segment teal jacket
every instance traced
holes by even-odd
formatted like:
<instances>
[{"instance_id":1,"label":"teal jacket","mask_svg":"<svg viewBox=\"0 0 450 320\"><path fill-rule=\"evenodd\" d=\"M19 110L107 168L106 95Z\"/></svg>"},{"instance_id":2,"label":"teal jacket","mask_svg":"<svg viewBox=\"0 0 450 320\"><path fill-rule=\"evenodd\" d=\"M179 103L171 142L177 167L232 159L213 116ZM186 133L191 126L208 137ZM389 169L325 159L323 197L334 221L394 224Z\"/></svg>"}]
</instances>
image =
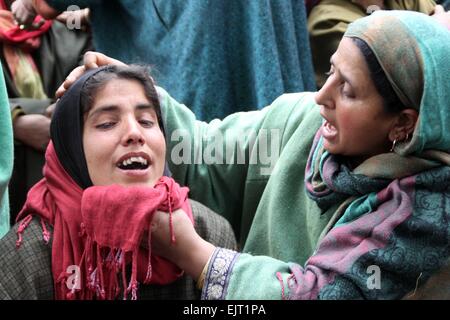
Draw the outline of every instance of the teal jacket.
<instances>
[{"instance_id":1,"label":"teal jacket","mask_svg":"<svg viewBox=\"0 0 450 320\"><path fill-rule=\"evenodd\" d=\"M10 227L9 203L8 192L8 184L11 177L13 165L13 138L11 118L8 98L4 79L1 64L0 65L0 89L0 106L2 115L0 118L0 130L1 148L2 152L0 154L0 206L0 238L6 234Z\"/></svg>"}]
</instances>

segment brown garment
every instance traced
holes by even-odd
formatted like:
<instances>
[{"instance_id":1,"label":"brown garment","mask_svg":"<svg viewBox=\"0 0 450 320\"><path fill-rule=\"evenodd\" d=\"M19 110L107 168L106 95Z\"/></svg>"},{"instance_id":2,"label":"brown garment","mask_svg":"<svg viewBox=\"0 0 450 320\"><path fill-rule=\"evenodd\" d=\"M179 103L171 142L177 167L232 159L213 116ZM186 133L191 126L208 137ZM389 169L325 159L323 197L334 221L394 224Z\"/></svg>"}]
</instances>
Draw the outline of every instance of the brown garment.
<instances>
[{"instance_id":1,"label":"brown garment","mask_svg":"<svg viewBox=\"0 0 450 320\"><path fill-rule=\"evenodd\" d=\"M340 42L349 24L354 21L367 15L365 11L358 5L348 0L322 0L319 4L314 7L311 12L308 19L308 28L310 39L317 85L320 89L324 84L327 78L325 74L330 68L330 59L337 49ZM434 0L385 0L385 5L387 10L407 10L416 11L429 14L434 10L435 4Z\"/></svg>"}]
</instances>

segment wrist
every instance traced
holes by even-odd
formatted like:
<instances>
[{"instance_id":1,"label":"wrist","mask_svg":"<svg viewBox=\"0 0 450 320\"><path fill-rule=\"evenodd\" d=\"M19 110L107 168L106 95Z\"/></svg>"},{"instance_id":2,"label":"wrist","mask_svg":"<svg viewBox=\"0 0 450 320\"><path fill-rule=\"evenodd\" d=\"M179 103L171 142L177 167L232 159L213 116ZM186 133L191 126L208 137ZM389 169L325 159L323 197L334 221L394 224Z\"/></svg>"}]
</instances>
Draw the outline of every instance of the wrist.
<instances>
[{"instance_id":1,"label":"wrist","mask_svg":"<svg viewBox=\"0 0 450 320\"><path fill-rule=\"evenodd\" d=\"M23 140L23 136L24 130L23 121L26 119L22 118L26 115L23 113L18 113L13 115L12 123L13 127L13 133L14 139L15 139L22 142Z\"/></svg>"},{"instance_id":2,"label":"wrist","mask_svg":"<svg viewBox=\"0 0 450 320\"><path fill-rule=\"evenodd\" d=\"M190 250L184 251L187 253L179 260L179 267L184 270L187 274L193 278L193 279L198 280L213 253L215 249L215 246L199 237L200 241Z\"/></svg>"},{"instance_id":3,"label":"wrist","mask_svg":"<svg viewBox=\"0 0 450 320\"><path fill-rule=\"evenodd\" d=\"M25 113L22 108L23 107L17 106L12 109L14 110L11 110L11 119L14 126L15 121L21 116L26 114Z\"/></svg>"},{"instance_id":4,"label":"wrist","mask_svg":"<svg viewBox=\"0 0 450 320\"><path fill-rule=\"evenodd\" d=\"M203 269L196 282L196 286L198 290L202 290L202 289L204 285L207 273L209 268L209 264L211 263L211 259L213 254L211 254L203 268Z\"/></svg>"}]
</instances>

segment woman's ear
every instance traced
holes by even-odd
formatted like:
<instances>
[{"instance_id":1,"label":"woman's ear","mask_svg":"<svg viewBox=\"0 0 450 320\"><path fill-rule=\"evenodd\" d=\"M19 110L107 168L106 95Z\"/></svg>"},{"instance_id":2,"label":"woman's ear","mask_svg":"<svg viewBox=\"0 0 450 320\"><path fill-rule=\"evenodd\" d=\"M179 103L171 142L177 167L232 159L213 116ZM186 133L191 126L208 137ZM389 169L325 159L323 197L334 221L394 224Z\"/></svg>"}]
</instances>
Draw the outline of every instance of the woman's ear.
<instances>
[{"instance_id":1,"label":"woman's ear","mask_svg":"<svg viewBox=\"0 0 450 320\"><path fill-rule=\"evenodd\" d=\"M411 136L415 128L419 115L415 109L409 108L401 111L398 115L394 125L389 134L389 139L392 141L396 140L399 141L403 141L408 137L406 136Z\"/></svg>"}]
</instances>

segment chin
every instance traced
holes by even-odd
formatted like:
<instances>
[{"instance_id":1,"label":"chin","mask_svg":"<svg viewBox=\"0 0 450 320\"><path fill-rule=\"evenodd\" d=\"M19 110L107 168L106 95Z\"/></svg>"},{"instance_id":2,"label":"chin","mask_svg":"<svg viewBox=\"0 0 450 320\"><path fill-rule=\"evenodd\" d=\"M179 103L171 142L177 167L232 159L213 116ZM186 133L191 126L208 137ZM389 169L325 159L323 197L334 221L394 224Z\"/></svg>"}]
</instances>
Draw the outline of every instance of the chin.
<instances>
[{"instance_id":1,"label":"chin","mask_svg":"<svg viewBox=\"0 0 450 320\"><path fill-rule=\"evenodd\" d=\"M325 150L331 154L337 154L336 150L337 148L331 144L326 140L324 140L323 147Z\"/></svg>"}]
</instances>

